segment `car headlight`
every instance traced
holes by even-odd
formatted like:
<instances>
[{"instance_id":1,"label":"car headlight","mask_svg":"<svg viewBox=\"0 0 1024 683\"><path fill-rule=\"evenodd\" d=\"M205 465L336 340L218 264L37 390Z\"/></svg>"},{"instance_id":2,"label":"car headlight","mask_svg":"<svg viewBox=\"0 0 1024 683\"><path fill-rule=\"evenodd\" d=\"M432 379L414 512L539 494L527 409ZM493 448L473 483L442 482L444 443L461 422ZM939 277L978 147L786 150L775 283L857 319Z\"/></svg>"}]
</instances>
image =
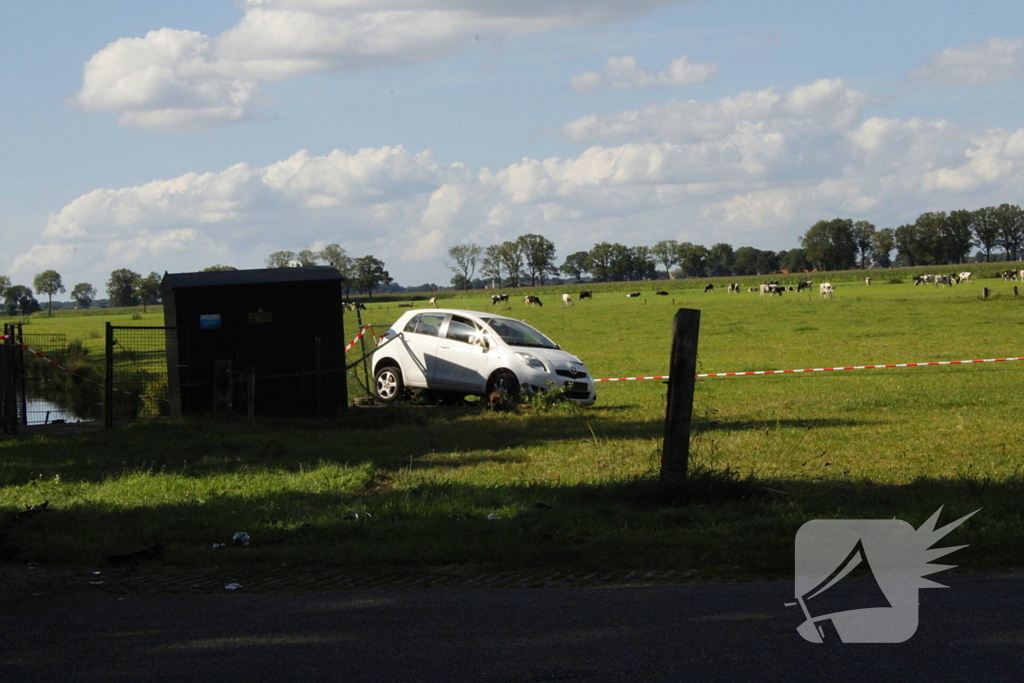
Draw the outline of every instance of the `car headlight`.
<instances>
[{"instance_id":1,"label":"car headlight","mask_svg":"<svg viewBox=\"0 0 1024 683\"><path fill-rule=\"evenodd\" d=\"M530 354L519 352L515 352L515 355L523 362L530 367L547 372L547 368L541 360Z\"/></svg>"}]
</instances>

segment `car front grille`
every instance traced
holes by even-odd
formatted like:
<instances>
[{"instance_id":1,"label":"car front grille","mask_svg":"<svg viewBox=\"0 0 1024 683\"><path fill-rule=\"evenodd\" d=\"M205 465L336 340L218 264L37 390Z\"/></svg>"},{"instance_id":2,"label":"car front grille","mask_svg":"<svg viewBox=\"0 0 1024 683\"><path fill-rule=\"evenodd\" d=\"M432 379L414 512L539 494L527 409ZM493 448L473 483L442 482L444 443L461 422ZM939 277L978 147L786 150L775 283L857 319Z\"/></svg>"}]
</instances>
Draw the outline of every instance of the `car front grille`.
<instances>
[{"instance_id":1,"label":"car front grille","mask_svg":"<svg viewBox=\"0 0 1024 683\"><path fill-rule=\"evenodd\" d=\"M579 379L585 378L587 377L587 373L583 371L579 371L574 374L568 370L556 369L556 374L563 377Z\"/></svg>"}]
</instances>

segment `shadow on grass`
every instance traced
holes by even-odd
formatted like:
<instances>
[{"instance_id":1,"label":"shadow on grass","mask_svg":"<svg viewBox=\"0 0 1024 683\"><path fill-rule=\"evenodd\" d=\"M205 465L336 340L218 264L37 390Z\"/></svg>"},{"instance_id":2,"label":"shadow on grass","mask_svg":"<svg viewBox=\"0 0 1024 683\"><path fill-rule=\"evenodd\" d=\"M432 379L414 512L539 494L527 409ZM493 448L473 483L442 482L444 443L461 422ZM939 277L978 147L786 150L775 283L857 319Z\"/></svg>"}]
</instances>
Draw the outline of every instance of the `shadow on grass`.
<instances>
[{"instance_id":1,"label":"shadow on grass","mask_svg":"<svg viewBox=\"0 0 1024 683\"><path fill-rule=\"evenodd\" d=\"M452 566L484 571L550 568L595 571L626 569L693 569L706 578L785 577L792 573L794 536L802 524L813 519L902 519L917 527L941 507L940 525L981 508L942 545L971 545L957 556L957 565L974 570L1020 568L1019 530L1024 519L1024 479L991 480L978 478L922 479L900 486L861 481L740 478L733 473L697 469L688 480L667 484L652 476L612 482L572 485L542 482L476 485L436 478L406 490L384 486L319 492L284 490L249 496L227 493L200 500L186 500L121 508L85 500L22 519L10 508L0 509L0 561L102 566L107 555L131 553L162 543L167 549L155 562L183 567L234 565L315 567L331 566L354 572L413 571ZM237 530L250 534L251 547L213 550L213 544L229 542Z\"/></svg>"}]
</instances>

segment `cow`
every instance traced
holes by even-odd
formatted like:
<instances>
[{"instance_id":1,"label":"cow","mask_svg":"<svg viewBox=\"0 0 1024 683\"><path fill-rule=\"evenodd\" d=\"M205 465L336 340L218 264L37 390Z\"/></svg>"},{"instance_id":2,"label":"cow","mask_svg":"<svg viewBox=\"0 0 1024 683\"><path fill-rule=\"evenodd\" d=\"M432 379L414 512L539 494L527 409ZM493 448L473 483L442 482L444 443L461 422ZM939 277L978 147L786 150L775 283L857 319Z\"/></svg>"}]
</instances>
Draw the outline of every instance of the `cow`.
<instances>
[{"instance_id":1,"label":"cow","mask_svg":"<svg viewBox=\"0 0 1024 683\"><path fill-rule=\"evenodd\" d=\"M360 302L343 302L343 308L350 311L361 310L367 310L364 304Z\"/></svg>"},{"instance_id":2,"label":"cow","mask_svg":"<svg viewBox=\"0 0 1024 683\"><path fill-rule=\"evenodd\" d=\"M962 272L958 274L959 282L967 281L969 283L973 282L972 281L972 272Z\"/></svg>"},{"instance_id":3,"label":"cow","mask_svg":"<svg viewBox=\"0 0 1024 683\"><path fill-rule=\"evenodd\" d=\"M739 293L740 291L740 285L737 283L730 283L728 286L728 290L726 290L730 293L734 292Z\"/></svg>"},{"instance_id":4,"label":"cow","mask_svg":"<svg viewBox=\"0 0 1024 683\"><path fill-rule=\"evenodd\" d=\"M932 274L925 274L923 275L915 275L913 278L915 286L926 283L930 282L934 282L936 276Z\"/></svg>"},{"instance_id":5,"label":"cow","mask_svg":"<svg viewBox=\"0 0 1024 683\"><path fill-rule=\"evenodd\" d=\"M812 280L806 280L798 283L796 291L798 293L806 289L810 290L813 284Z\"/></svg>"},{"instance_id":6,"label":"cow","mask_svg":"<svg viewBox=\"0 0 1024 683\"><path fill-rule=\"evenodd\" d=\"M752 287L748 288L748 292L755 293L759 291L759 286L754 286L756 287Z\"/></svg>"},{"instance_id":7,"label":"cow","mask_svg":"<svg viewBox=\"0 0 1024 683\"><path fill-rule=\"evenodd\" d=\"M704 292L706 293L713 290L714 288L714 284L712 283L707 283L704 288Z\"/></svg>"},{"instance_id":8,"label":"cow","mask_svg":"<svg viewBox=\"0 0 1024 683\"><path fill-rule=\"evenodd\" d=\"M1016 279L1017 273L1012 270L1002 271L1001 276L1003 281L1013 281Z\"/></svg>"},{"instance_id":9,"label":"cow","mask_svg":"<svg viewBox=\"0 0 1024 683\"><path fill-rule=\"evenodd\" d=\"M865 277L865 284L868 286L870 286L872 282L872 278L869 276L870 277Z\"/></svg>"},{"instance_id":10,"label":"cow","mask_svg":"<svg viewBox=\"0 0 1024 683\"><path fill-rule=\"evenodd\" d=\"M432 307L436 308L437 306L437 301L436 297L433 297L429 299L429 306Z\"/></svg>"},{"instance_id":11,"label":"cow","mask_svg":"<svg viewBox=\"0 0 1024 683\"><path fill-rule=\"evenodd\" d=\"M531 306L534 305L541 306L542 308L543 305L538 296L531 295L524 295L524 303Z\"/></svg>"},{"instance_id":12,"label":"cow","mask_svg":"<svg viewBox=\"0 0 1024 683\"><path fill-rule=\"evenodd\" d=\"M591 299L593 298L593 294L592 290L585 290L579 292L578 296L578 300Z\"/></svg>"},{"instance_id":13,"label":"cow","mask_svg":"<svg viewBox=\"0 0 1024 683\"><path fill-rule=\"evenodd\" d=\"M492 306L500 302L507 302L509 298L509 294L497 294L491 296Z\"/></svg>"},{"instance_id":14,"label":"cow","mask_svg":"<svg viewBox=\"0 0 1024 683\"><path fill-rule=\"evenodd\" d=\"M826 282L819 284L819 293L821 297L828 298L832 298L834 288L831 283Z\"/></svg>"},{"instance_id":15,"label":"cow","mask_svg":"<svg viewBox=\"0 0 1024 683\"><path fill-rule=\"evenodd\" d=\"M563 293L561 297L563 302L563 306L570 306L574 305L571 295L567 293Z\"/></svg>"},{"instance_id":16,"label":"cow","mask_svg":"<svg viewBox=\"0 0 1024 683\"><path fill-rule=\"evenodd\" d=\"M941 284L948 286L952 288L954 275L937 275L935 277L934 284L936 287Z\"/></svg>"},{"instance_id":17,"label":"cow","mask_svg":"<svg viewBox=\"0 0 1024 683\"><path fill-rule=\"evenodd\" d=\"M630 293L627 293L626 296L628 298L634 298L639 297L641 296L641 292L634 292Z\"/></svg>"},{"instance_id":18,"label":"cow","mask_svg":"<svg viewBox=\"0 0 1024 683\"><path fill-rule=\"evenodd\" d=\"M759 286L760 297L766 294L770 296L776 294L782 296L784 288L775 283L766 283Z\"/></svg>"},{"instance_id":19,"label":"cow","mask_svg":"<svg viewBox=\"0 0 1024 683\"><path fill-rule=\"evenodd\" d=\"M657 296L668 296L670 292L664 291L656 291L655 294Z\"/></svg>"}]
</instances>

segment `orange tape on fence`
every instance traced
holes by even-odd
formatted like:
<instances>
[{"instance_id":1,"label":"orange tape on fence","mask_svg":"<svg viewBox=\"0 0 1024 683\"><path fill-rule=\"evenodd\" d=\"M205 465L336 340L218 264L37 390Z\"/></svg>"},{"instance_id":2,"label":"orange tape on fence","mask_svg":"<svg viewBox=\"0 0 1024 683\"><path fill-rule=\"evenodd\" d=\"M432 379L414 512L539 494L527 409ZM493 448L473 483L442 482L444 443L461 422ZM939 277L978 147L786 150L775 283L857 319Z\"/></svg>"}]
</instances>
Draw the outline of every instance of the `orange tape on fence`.
<instances>
[{"instance_id":1,"label":"orange tape on fence","mask_svg":"<svg viewBox=\"0 0 1024 683\"><path fill-rule=\"evenodd\" d=\"M849 366L780 370L770 370L741 372L709 373L696 374L695 378L730 377L781 374L791 374L851 370L897 368L948 365L1018 361L1024 360L1024 356L1000 358L970 360L938 361L913 363ZM643 377L631 377L595 379L594 382L613 382L643 380L667 380L670 376L647 376Z\"/></svg>"}]
</instances>

